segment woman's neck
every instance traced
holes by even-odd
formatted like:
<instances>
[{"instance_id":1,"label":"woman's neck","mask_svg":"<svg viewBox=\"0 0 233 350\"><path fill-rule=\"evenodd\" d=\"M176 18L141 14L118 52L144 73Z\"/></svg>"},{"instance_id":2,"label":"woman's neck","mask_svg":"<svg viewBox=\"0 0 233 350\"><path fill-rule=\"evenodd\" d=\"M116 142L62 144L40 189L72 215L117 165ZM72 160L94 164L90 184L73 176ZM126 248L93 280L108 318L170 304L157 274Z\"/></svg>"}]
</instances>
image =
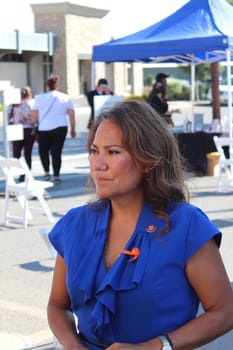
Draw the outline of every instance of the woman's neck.
<instances>
[{"instance_id":1,"label":"woman's neck","mask_svg":"<svg viewBox=\"0 0 233 350\"><path fill-rule=\"evenodd\" d=\"M138 216L141 211L144 201L144 195L141 193L136 196L135 196L124 198L117 199L111 200L111 208L112 214L111 212L112 219L120 218L118 219L120 220L126 220L133 221L138 218Z\"/></svg>"}]
</instances>

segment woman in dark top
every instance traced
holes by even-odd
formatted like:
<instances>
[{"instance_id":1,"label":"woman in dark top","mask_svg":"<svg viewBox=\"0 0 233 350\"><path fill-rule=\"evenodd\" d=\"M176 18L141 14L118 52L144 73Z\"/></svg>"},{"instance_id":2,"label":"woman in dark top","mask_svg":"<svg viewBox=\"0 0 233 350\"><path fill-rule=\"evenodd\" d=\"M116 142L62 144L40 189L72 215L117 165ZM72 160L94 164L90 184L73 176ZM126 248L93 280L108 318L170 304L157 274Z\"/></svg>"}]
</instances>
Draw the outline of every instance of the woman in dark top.
<instances>
[{"instance_id":1,"label":"woman in dark top","mask_svg":"<svg viewBox=\"0 0 233 350\"><path fill-rule=\"evenodd\" d=\"M160 116L164 118L169 125L174 126L174 123L172 119L172 114L175 113L180 113L180 109L171 110L173 111L168 111L168 105L167 101L165 97L165 88L166 87L162 86L157 87L157 85L154 85L154 86L148 97L147 101L156 111Z\"/></svg>"}]
</instances>

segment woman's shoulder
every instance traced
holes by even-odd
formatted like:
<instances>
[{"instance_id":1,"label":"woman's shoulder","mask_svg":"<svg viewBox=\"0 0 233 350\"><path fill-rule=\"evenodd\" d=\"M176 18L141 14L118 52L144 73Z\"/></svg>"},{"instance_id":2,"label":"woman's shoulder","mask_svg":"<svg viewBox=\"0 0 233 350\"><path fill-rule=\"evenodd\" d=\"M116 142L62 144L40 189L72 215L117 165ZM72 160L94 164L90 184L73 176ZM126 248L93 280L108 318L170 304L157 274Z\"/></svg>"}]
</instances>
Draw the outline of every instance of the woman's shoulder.
<instances>
[{"instance_id":1,"label":"woman's shoulder","mask_svg":"<svg viewBox=\"0 0 233 350\"><path fill-rule=\"evenodd\" d=\"M45 103L44 102L46 101L48 94L47 96L47 92L43 92L37 95L35 95L34 99L32 101L33 107L35 103L35 105L36 105L41 102Z\"/></svg>"},{"instance_id":2,"label":"woman's shoulder","mask_svg":"<svg viewBox=\"0 0 233 350\"><path fill-rule=\"evenodd\" d=\"M68 94L65 93L57 90L53 91L54 98L55 97L56 97L60 99L62 99L66 101L67 100L71 100L71 99Z\"/></svg>"},{"instance_id":3,"label":"woman's shoulder","mask_svg":"<svg viewBox=\"0 0 233 350\"><path fill-rule=\"evenodd\" d=\"M180 221L182 219L183 225L186 221L187 224L191 222L192 221L208 222L210 222L210 220L206 213L205 214L204 210L197 206L193 204L184 202L179 202L173 201L168 204L166 209L166 213L174 219L172 220L176 220Z\"/></svg>"},{"instance_id":4,"label":"woman's shoulder","mask_svg":"<svg viewBox=\"0 0 233 350\"><path fill-rule=\"evenodd\" d=\"M84 204L84 205L72 208L67 212L63 218L64 219L70 223L74 221L78 222L82 224L86 224L87 223L89 225L98 218L101 213L106 210L104 208L100 209L97 204L93 203L95 204Z\"/></svg>"},{"instance_id":5,"label":"woman's shoulder","mask_svg":"<svg viewBox=\"0 0 233 350\"><path fill-rule=\"evenodd\" d=\"M89 239L90 235L94 234L101 229L104 220L102 220L103 212L102 210L98 211L92 205L86 204L81 206L70 209L56 224L49 233L49 237L62 256L64 252L64 247L68 245L71 248L73 243L78 239L80 243L84 244Z\"/></svg>"},{"instance_id":6,"label":"woman's shoulder","mask_svg":"<svg viewBox=\"0 0 233 350\"><path fill-rule=\"evenodd\" d=\"M204 210L197 206L189 203L175 202L171 202L173 203L170 203L167 209L167 214L171 216L174 221L178 224L183 226L183 228L188 227L192 227L196 233L199 229L201 235L204 228L208 230L212 231L216 234L219 233L219 229L212 223L212 221L204 211Z\"/></svg>"},{"instance_id":7,"label":"woman's shoulder","mask_svg":"<svg viewBox=\"0 0 233 350\"><path fill-rule=\"evenodd\" d=\"M198 214L202 214L206 216L206 215L203 210L199 207L193 204L181 201L172 201L168 204L167 209L168 213L175 212L191 214L193 213L193 214L197 213Z\"/></svg>"},{"instance_id":8,"label":"woman's shoulder","mask_svg":"<svg viewBox=\"0 0 233 350\"><path fill-rule=\"evenodd\" d=\"M172 202L168 208L167 212L170 217L173 224L173 227L179 234L175 236L180 238L182 241L185 234L187 238L187 242L189 242L189 251L188 255L190 256L205 243L208 239L214 238L218 246L220 246L221 240L221 232L203 210L199 207L195 205L188 203L177 202Z\"/></svg>"},{"instance_id":9,"label":"woman's shoulder","mask_svg":"<svg viewBox=\"0 0 233 350\"><path fill-rule=\"evenodd\" d=\"M52 231L56 232L59 231L69 231L71 232L73 227L77 228L81 226L85 225L86 222L88 222L88 218L90 215L90 210L88 205L84 205L76 207L75 207L68 210L58 221L54 227Z\"/></svg>"},{"instance_id":10,"label":"woman's shoulder","mask_svg":"<svg viewBox=\"0 0 233 350\"><path fill-rule=\"evenodd\" d=\"M77 207L74 207L68 210L68 211L65 215L65 217L70 217L75 216L73 217L82 216L88 214L90 211L90 206L87 204L82 205Z\"/></svg>"}]
</instances>

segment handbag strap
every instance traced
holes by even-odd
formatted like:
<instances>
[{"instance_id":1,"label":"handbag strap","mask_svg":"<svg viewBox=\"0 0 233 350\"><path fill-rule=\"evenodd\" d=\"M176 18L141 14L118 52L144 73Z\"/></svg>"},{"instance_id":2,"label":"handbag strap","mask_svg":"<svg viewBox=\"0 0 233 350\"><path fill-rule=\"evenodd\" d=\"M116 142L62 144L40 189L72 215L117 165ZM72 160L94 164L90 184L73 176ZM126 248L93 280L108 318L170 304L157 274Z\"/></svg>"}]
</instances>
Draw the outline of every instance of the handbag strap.
<instances>
[{"instance_id":1,"label":"handbag strap","mask_svg":"<svg viewBox=\"0 0 233 350\"><path fill-rule=\"evenodd\" d=\"M53 100L49 107L40 120L40 121L37 122L37 126L39 126L39 122L40 124L42 121L51 109L54 103L57 98L56 95L53 99Z\"/></svg>"}]
</instances>

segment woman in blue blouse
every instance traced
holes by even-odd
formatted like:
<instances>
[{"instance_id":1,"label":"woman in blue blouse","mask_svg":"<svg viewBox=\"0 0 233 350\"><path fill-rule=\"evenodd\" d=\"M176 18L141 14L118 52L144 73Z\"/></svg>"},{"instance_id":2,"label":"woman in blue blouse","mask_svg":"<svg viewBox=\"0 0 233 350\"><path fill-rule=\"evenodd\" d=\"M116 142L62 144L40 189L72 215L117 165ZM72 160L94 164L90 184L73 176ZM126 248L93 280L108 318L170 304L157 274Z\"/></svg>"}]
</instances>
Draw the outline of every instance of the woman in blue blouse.
<instances>
[{"instance_id":1,"label":"woman in blue blouse","mask_svg":"<svg viewBox=\"0 0 233 350\"><path fill-rule=\"evenodd\" d=\"M66 350L98 349L106 348L110 350L129 349L157 350L166 349L192 349L207 343L233 328L233 298L230 284L218 250L221 239L221 234L200 209L188 203L188 193L183 181L180 157L176 140L167 128L166 124L147 103L128 101L117 105L110 110L103 112L92 127L89 134L88 145L91 178L98 198L89 204L70 210L55 226L48 236L58 253L48 307L48 318L51 329ZM196 316L200 301L205 311L202 315Z\"/></svg>"}]
</instances>

